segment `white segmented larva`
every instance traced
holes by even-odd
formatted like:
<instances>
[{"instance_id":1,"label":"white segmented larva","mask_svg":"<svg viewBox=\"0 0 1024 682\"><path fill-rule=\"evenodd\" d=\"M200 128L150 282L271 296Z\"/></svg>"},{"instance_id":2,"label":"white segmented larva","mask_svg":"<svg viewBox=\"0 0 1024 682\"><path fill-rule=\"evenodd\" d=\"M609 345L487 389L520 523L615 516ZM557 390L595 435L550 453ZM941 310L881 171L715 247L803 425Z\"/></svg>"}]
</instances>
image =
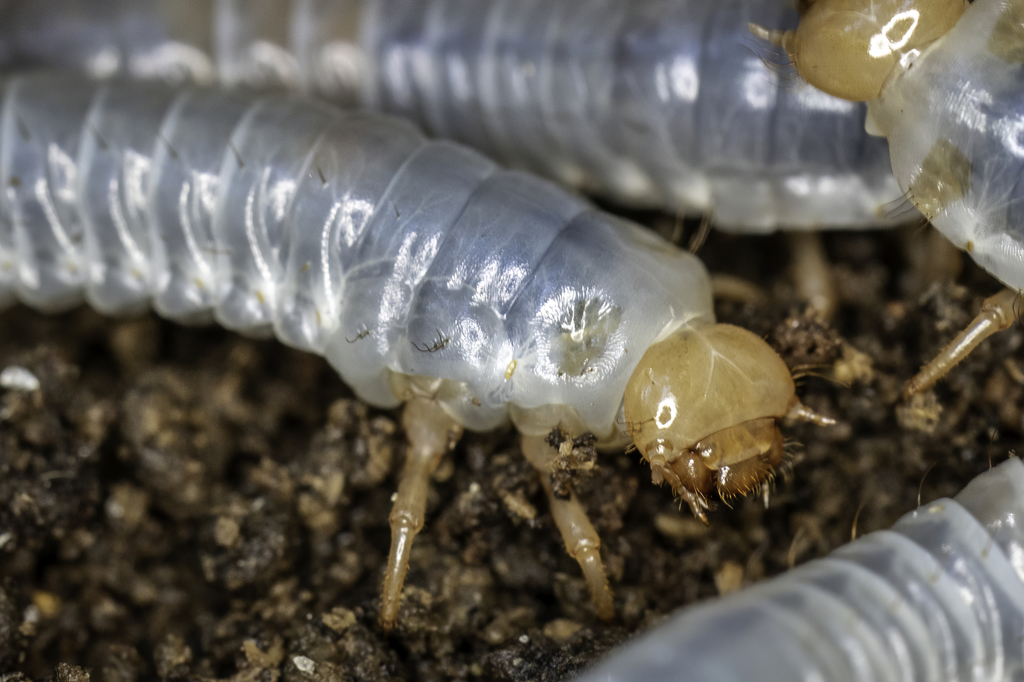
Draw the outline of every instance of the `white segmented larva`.
<instances>
[{"instance_id":1,"label":"white segmented larva","mask_svg":"<svg viewBox=\"0 0 1024 682\"><path fill-rule=\"evenodd\" d=\"M901 682L1010 681L1024 678L1024 540L1024 464L1015 457L976 478L953 499L940 499L903 516L890 530L874 532L783 575L727 597L683 610L648 634L627 645L580 678L580 682L664 682L681 679L696 682L747 682L751 680L826 680L830 682Z\"/></svg>"},{"instance_id":2,"label":"white segmented larva","mask_svg":"<svg viewBox=\"0 0 1024 682\"><path fill-rule=\"evenodd\" d=\"M976 321L906 387L907 396L927 388L988 335L1013 324L1016 293L1024 289L1024 156L1021 94L1024 90L1024 0L927 0L866 0L861 3L838 0L816 0L806 11L797 30L780 33L760 31L784 47L801 75L810 83L832 94L855 100L869 100L868 127L889 139L893 170L901 188L928 219L956 245L966 250L979 264L1012 289L989 299Z\"/></svg>"},{"instance_id":3,"label":"white segmented larva","mask_svg":"<svg viewBox=\"0 0 1024 682\"><path fill-rule=\"evenodd\" d=\"M511 420L523 435L523 452L540 472L568 549L584 569L600 616L611 618L613 607L599 553L600 540L575 497L555 496L548 479L556 453L544 441L555 428L574 436L592 432L602 446L618 446L631 436L659 483L666 480L702 519L710 491L731 495L758 488L784 455L776 420L786 415L829 424L799 404L787 366L760 338L740 328L714 323L708 278L699 260L634 225L612 217L544 180L499 168L477 153L449 142L429 141L409 123L367 113L348 113L310 100L118 83L97 86L71 74L16 77L5 85L0 121L0 300L20 300L44 311L66 308L82 298L104 313L123 313L151 306L164 317L186 322L214 321L247 333L272 333L291 346L324 355L360 398L383 408L405 404L404 423L411 446L391 517L393 536L381 618L387 628L394 623L413 537L422 528L430 474L464 429L487 430Z\"/></svg>"},{"instance_id":4,"label":"white segmented larva","mask_svg":"<svg viewBox=\"0 0 1024 682\"><path fill-rule=\"evenodd\" d=\"M746 27L751 20L778 28L796 25L796 14L784 0L632 0L216 0L32 0L3 23L9 53L47 63L86 64L94 74L171 77L249 85L286 85L408 116L439 136L459 140L514 166L539 172L568 184L623 201L678 211L713 212L716 226L737 231L761 232L784 228L859 227L892 223L907 216L886 217L901 195L890 173L885 143L864 134L862 106L827 96L764 63Z\"/></svg>"}]
</instances>

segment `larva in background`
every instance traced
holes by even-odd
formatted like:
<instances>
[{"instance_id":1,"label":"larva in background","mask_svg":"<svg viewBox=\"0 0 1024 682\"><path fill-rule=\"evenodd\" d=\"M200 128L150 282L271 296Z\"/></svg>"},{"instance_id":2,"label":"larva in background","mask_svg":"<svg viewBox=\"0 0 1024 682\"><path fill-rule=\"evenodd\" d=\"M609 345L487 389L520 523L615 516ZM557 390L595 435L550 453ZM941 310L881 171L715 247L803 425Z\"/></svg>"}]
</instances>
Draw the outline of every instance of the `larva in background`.
<instances>
[{"instance_id":1,"label":"larva in background","mask_svg":"<svg viewBox=\"0 0 1024 682\"><path fill-rule=\"evenodd\" d=\"M121 74L253 85L285 85L411 117L436 135L466 142L502 161L626 203L658 207L669 212L711 212L717 226L735 231L762 232L783 228L862 227L893 223L907 217L894 209L902 196L891 175L885 143L863 132L863 107L823 94L791 77L787 66L768 67L746 27L752 21L780 28L796 25L796 16L783 0L735 0L710 4L701 0L648 0L624 3L617 0L493 0L489 2L398 0L158 0L138 1L39 0L9 7L3 25L7 56L50 64L84 65L95 75Z\"/></svg>"},{"instance_id":2,"label":"larva in background","mask_svg":"<svg viewBox=\"0 0 1024 682\"><path fill-rule=\"evenodd\" d=\"M361 399L382 408L405 404L403 421L411 445L391 516L392 544L381 615L385 628L394 625L413 538L422 527L430 475L464 429L488 431L511 420L522 434L524 453L540 474L567 548L584 570L599 616L610 619L614 609L599 552L600 540L574 495L554 491L548 479L557 453L545 440L556 429L574 437L592 433L601 447L618 447L630 438L650 464L655 483L668 482L702 520L711 490L729 496L758 489L784 455L776 420L786 416L831 424L799 403L786 365L758 336L734 326L714 324L707 273L695 257L530 175L500 169L477 153L450 142L430 142L409 123L368 113L347 113L310 100L118 83L96 85L71 74L16 77L6 83L0 121L0 185L7 188L0 204L6 218L0 232L0 299L58 311L84 299L98 311L116 315L152 307L166 318L189 323L213 321L248 334L273 334L289 346L324 355Z\"/></svg>"},{"instance_id":3,"label":"larva in background","mask_svg":"<svg viewBox=\"0 0 1024 682\"><path fill-rule=\"evenodd\" d=\"M1019 680L1024 672L1024 568L1019 560L1024 544L1019 518L1024 508L1024 465L1014 457L973 479L954 499L939 499L903 516L890 530L876 531L792 571L731 596L683 610L651 632L629 644L580 679L584 682L640 682L678 679L680 669L694 682L741 682L754 679L777 680L817 679L832 682L904 681Z\"/></svg>"},{"instance_id":4,"label":"larva in background","mask_svg":"<svg viewBox=\"0 0 1024 682\"><path fill-rule=\"evenodd\" d=\"M940 231L1010 289L987 300L975 323L907 385L907 396L926 389L986 337L1013 324L1019 293L1024 287L1024 210L1021 93L1024 89L1021 66L1024 49L1024 3L1020 0L944 0L940 2L869 2L854 16L849 4L820 0L809 6L797 30L783 33L758 30L785 48L802 77L828 93L854 100L868 100L868 128L888 138L895 176L908 197Z\"/></svg>"}]
</instances>

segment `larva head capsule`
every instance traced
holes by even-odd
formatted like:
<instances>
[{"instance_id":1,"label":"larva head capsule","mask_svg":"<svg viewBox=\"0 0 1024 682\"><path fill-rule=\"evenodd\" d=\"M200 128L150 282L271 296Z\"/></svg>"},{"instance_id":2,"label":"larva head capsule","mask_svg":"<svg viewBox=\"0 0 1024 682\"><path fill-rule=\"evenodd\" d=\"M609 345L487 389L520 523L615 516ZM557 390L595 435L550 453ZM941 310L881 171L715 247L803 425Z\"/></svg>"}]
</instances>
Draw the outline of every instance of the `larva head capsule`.
<instances>
[{"instance_id":1,"label":"larva head capsule","mask_svg":"<svg viewBox=\"0 0 1024 682\"><path fill-rule=\"evenodd\" d=\"M797 70L808 83L829 94L849 100L866 101L876 98L892 70L904 56L920 50L943 35L955 24L967 6L966 0L816 0L802 5L806 9L796 30L786 32L777 40L786 51Z\"/></svg>"},{"instance_id":2,"label":"larva head capsule","mask_svg":"<svg viewBox=\"0 0 1024 682\"><path fill-rule=\"evenodd\" d=\"M791 374L782 359L757 335L726 323L684 327L648 348L626 386L625 414L628 430L638 450L650 463L655 484L665 481L686 501L695 515L706 523L707 496L714 487L724 498L758 489L783 458L783 442L776 420L788 415L827 424L835 422L816 415L799 403Z\"/></svg>"}]
</instances>

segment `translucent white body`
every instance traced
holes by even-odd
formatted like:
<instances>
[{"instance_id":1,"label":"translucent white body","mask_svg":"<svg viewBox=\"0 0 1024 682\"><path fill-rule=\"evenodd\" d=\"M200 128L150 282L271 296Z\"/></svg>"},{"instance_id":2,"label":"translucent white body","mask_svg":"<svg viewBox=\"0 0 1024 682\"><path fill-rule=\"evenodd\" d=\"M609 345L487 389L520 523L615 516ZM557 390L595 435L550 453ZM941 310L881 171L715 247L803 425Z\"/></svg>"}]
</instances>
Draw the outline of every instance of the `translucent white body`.
<instances>
[{"instance_id":1,"label":"translucent white body","mask_svg":"<svg viewBox=\"0 0 1024 682\"><path fill-rule=\"evenodd\" d=\"M45 311L66 308L83 298L103 313L124 313L152 305L160 315L186 322L214 321L249 334L270 333L292 346L325 355L361 398L379 406L395 406L411 391L434 395L467 428L489 429L512 417L524 433L545 433L561 422L612 440L625 428L620 413L625 384L649 344L675 328L713 320L707 273L698 260L639 227L605 214L544 180L499 168L476 152L449 142L430 142L410 124L389 117L343 111L305 99L112 83L98 86L79 77L42 75L7 81L0 116L0 256L0 302L22 301Z\"/></svg>"},{"instance_id":2,"label":"translucent white body","mask_svg":"<svg viewBox=\"0 0 1024 682\"><path fill-rule=\"evenodd\" d=\"M884 86L880 97L868 105L873 126L889 138L894 173L902 186L941 232L958 246L967 250L978 263L1013 289L1024 289L1024 79L1021 58L1024 36L1021 18L1024 11L1023 0L974 0L952 30L893 73Z\"/></svg>"},{"instance_id":3,"label":"translucent white body","mask_svg":"<svg viewBox=\"0 0 1024 682\"><path fill-rule=\"evenodd\" d=\"M940 499L902 517L891 530L872 533L783 575L719 600L687 609L618 652L582 678L580 682L658 682L681 679L696 682L744 682L752 680L821 680L831 682L900 682L1007 681L1024 679L1024 526L1024 464L1015 457L976 478L954 499Z\"/></svg>"},{"instance_id":4,"label":"translucent white body","mask_svg":"<svg viewBox=\"0 0 1024 682\"><path fill-rule=\"evenodd\" d=\"M795 26L798 16L785 0L484 0L31 0L2 23L8 55L49 63L83 65L96 75L123 74L294 87L408 116L436 135L460 140L508 163L617 200L669 210L714 213L716 226L740 231L877 225L908 218L899 211L900 192L891 175L885 143L864 134L863 106L824 95L796 79L782 54L772 55L748 33L748 21L779 29Z\"/></svg>"}]
</instances>

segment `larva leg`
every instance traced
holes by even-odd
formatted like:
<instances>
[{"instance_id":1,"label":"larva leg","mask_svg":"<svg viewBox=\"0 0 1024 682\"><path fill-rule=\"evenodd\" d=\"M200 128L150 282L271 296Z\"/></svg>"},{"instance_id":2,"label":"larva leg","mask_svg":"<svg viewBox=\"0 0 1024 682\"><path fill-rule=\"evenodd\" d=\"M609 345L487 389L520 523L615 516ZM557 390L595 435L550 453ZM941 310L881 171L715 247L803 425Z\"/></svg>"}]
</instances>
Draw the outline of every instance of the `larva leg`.
<instances>
[{"instance_id":1,"label":"larva leg","mask_svg":"<svg viewBox=\"0 0 1024 682\"><path fill-rule=\"evenodd\" d=\"M712 294L715 300L724 300L753 305L763 305L767 303L769 297L760 287L741 277L722 273L713 273L711 277Z\"/></svg>"},{"instance_id":2,"label":"larva leg","mask_svg":"<svg viewBox=\"0 0 1024 682\"><path fill-rule=\"evenodd\" d=\"M428 398L416 397L406 403L403 414L403 423L409 442L407 457L389 519L392 535L391 546L382 594L381 625L386 630L390 630L396 622L404 580L408 569L413 540L423 526L430 479L444 454L450 450L462 435L462 427L443 410L438 403Z\"/></svg>"},{"instance_id":3,"label":"larva leg","mask_svg":"<svg viewBox=\"0 0 1024 682\"><path fill-rule=\"evenodd\" d=\"M524 436L522 440L523 454L537 470L548 498L552 515L565 543L567 551L581 565L598 617L609 622L614 616L614 606L613 597L599 552L600 538L575 494L571 492L568 498L560 498L555 494L550 480L552 459L558 452L550 447L542 436Z\"/></svg>"},{"instance_id":4,"label":"larva leg","mask_svg":"<svg viewBox=\"0 0 1024 682\"><path fill-rule=\"evenodd\" d=\"M798 298L809 303L811 307L820 312L824 320L830 320L835 313L838 303L835 283L820 232L790 232L787 236L792 258L791 271Z\"/></svg>"},{"instance_id":5,"label":"larva leg","mask_svg":"<svg viewBox=\"0 0 1024 682\"><path fill-rule=\"evenodd\" d=\"M984 340L995 333L1009 328L1016 319L1015 308L1020 293L1010 289L1004 290L985 300L977 317L940 353L906 384L902 397L906 399L931 387Z\"/></svg>"},{"instance_id":6,"label":"larva leg","mask_svg":"<svg viewBox=\"0 0 1024 682\"><path fill-rule=\"evenodd\" d=\"M962 252L937 230L929 227L923 236L919 230L907 231L902 235L905 254L909 266L903 277L902 288L911 297L921 296L935 282L955 281L959 276L963 267Z\"/></svg>"}]
</instances>

